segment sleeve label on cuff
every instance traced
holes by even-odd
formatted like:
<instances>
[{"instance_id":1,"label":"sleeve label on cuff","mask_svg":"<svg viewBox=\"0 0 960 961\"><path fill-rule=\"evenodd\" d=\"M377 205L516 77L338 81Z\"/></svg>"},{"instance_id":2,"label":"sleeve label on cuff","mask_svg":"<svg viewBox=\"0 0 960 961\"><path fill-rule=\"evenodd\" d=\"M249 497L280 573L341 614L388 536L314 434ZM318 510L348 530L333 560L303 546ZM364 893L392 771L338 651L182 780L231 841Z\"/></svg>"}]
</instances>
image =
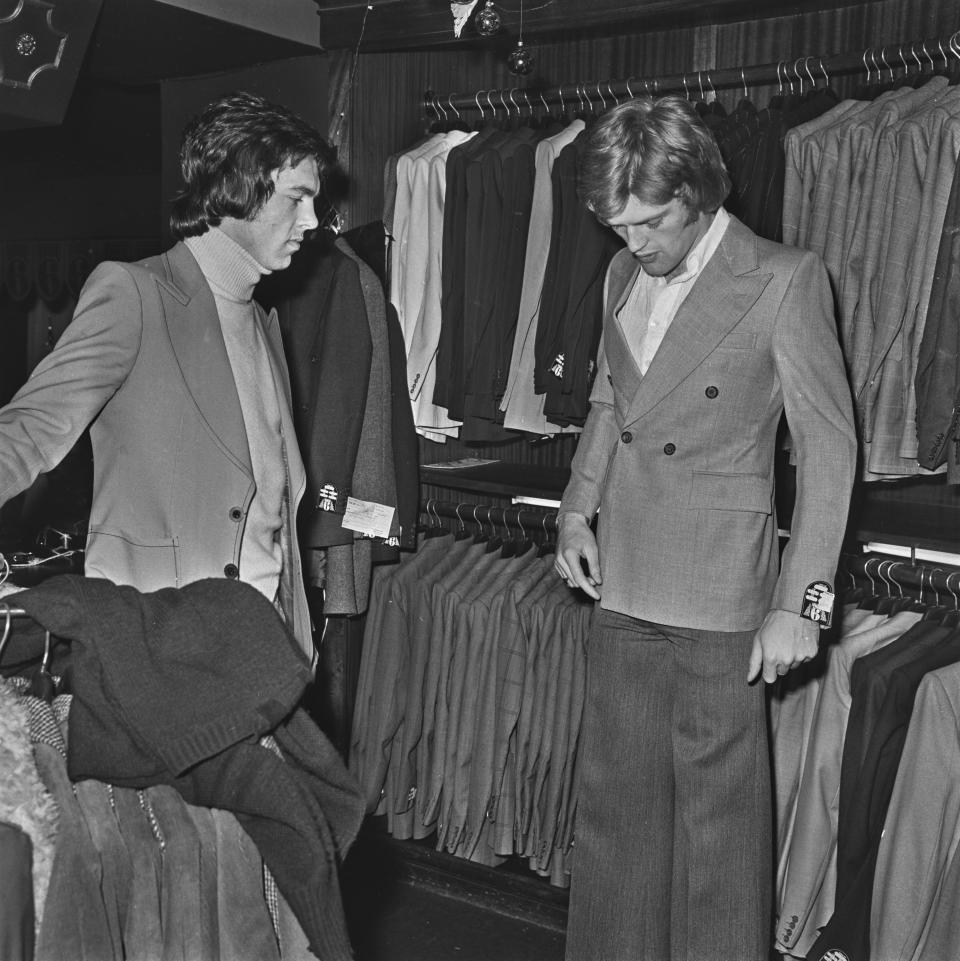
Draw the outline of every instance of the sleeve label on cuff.
<instances>
[{"instance_id":1,"label":"sleeve label on cuff","mask_svg":"<svg viewBox=\"0 0 960 961\"><path fill-rule=\"evenodd\" d=\"M830 584L823 581L817 581L810 584L805 590L801 610L801 616L813 621L823 628L830 628L835 597Z\"/></svg>"}]
</instances>

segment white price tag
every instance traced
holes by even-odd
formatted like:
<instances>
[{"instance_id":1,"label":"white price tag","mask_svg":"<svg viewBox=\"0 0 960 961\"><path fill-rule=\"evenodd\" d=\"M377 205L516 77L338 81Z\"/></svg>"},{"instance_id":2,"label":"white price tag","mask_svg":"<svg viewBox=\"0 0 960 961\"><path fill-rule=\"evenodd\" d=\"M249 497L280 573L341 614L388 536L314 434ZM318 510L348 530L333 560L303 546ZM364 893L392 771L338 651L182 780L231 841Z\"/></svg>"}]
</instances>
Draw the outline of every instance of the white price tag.
<instances>
[{"instance_id":1,"label":"white price tag","mask_svg":"<svg viewBox=\"0 0 960 961\"><path fill-rule=\"evenodd\" d=\"M348 497L342 524L344 528L352 530L365 536L385 539L389 537L394 514L395 508L381 504Z\"/></svg>"}]
</instances>

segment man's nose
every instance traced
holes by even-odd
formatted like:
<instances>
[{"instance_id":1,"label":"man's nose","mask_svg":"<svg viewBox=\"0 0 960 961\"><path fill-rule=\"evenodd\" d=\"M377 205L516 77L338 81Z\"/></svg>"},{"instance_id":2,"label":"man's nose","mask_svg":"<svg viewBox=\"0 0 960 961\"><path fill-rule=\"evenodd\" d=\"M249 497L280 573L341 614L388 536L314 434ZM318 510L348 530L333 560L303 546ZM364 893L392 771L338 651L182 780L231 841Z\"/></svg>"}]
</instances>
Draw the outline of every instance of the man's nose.
<instances>
[{"instance_id":1,"label":"man's nose","mask_svg":"<svg viewBox=\"0 0 960 961\"><path fill-rule=\"evenodd\" d=\"M301 221L303 222L305 230L313 230L318 226L319 222L312 198L309 202L302 205Z\"/></svg>"},{"instance_id":2,"label":"man's nose","mask_svg":"<svg viewBox=\"0 0 960 961\"><path fill-rule=\"evenodd\" d=\"M641 227L636 226L632 226L627 228L627 243L629 248L633 254L641 253L648 243L649 238L645 230Z\"/></svg>"}]
</instances>

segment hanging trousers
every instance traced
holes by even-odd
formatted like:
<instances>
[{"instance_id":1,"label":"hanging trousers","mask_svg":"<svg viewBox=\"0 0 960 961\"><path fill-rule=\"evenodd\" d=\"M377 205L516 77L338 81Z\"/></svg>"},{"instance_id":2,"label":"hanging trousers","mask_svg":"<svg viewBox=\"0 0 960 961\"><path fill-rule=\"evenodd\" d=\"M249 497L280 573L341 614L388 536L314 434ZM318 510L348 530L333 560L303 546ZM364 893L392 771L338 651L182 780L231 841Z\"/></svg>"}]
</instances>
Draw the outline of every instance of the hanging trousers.
<instances>
[{"instance_id":1,"label":"hanging trousers","mask_svg":"<svg viewBox=\"0 0 960 961\"><path fill-rule=\"evenodd\" d=\"M567 936L567 961L766 961L772 941L772 826L769 764L763 683L745 683L754 632L712 632L657 625L597 609L587 648L587 692L579 762L579 790Z\"/></svg>"}]
</instances>

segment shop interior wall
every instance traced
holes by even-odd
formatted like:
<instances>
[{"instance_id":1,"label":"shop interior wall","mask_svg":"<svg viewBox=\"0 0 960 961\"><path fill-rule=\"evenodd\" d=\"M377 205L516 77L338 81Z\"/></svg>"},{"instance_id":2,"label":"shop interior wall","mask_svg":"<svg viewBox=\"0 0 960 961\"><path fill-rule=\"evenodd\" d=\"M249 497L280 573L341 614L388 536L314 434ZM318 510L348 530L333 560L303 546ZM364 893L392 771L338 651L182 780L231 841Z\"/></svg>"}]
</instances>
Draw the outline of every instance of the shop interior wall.
<instances>
[{"instance_id":1,"label":"shop interior wall","mask_svg":"<svg viewBox=\"0 0 960 961\"><path fill-rule=\"evenodd\" d=\"M331 133L350 178L350 193L340 207L349 228L380 220L383 207L383 172L387 157L416 143L436 117L421 105L424 92L432 89L440 98L489 89L553 88L578 82L698 72L841 53L885 46L890 56L906 41L949 36L960 27L960 10L954 0L880 0L871 3L770 18L613 36L563 37L540 43L532 34L523 39L536 53L536 68L529 77L516 77L506 69L505 58L515 39L472 40L448 49L363 54L363 49L335 51L331 56ZM421 441L421 461L425 464L471 455L498 458L520 464L563 466L569 463L576 441L568 436L535 443L528 438L491 446ZM874 487L867 499L880 504L881 515L918 511L923 515L954 517L960 506L957 489L945 486L940 477ZM750 89L750 97L761 108L777 90L775 86ZM866 77L830 78L834 87L843 94ZM743 90L727 90L718 96L733 105ZM959 533L945 540L956 540L960 550Z\"/></svg>"}]
</instances>

